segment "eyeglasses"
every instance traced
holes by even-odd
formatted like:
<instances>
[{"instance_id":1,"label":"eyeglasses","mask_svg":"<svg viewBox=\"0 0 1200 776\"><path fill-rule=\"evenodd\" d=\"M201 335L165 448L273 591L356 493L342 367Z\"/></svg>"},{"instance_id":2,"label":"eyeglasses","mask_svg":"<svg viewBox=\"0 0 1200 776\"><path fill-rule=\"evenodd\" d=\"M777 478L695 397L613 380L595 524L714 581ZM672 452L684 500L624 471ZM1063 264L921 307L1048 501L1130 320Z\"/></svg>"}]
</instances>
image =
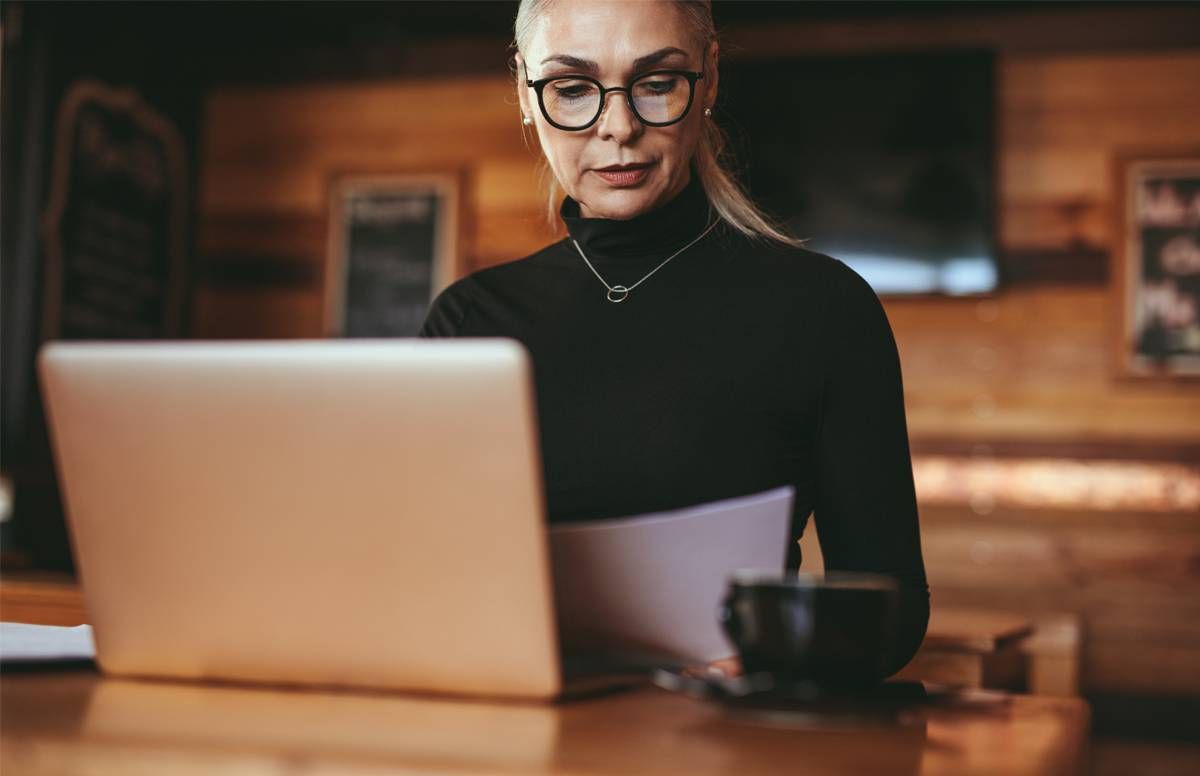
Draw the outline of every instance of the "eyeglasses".
<instances>
[{"instance_id":1,"label":"eyeglasses","mask_svg":"<svg viewBox=\"0 0 1200 776\"><path fill-rule=\"evenodd\" d=\"M703 77L703 72L665 69L650 71L639 75L623 87L605 87L596 79L581 75L562 75L535 80L526 79L526 86L535 89L542 114L551 125L564 131L580 131L588 128L600 117L608 92L625 92L628 103L636 117L645 125L655 127L667 126L682 120L688 112L694 98L695 82Z\"/></svg>"}]
</instances>

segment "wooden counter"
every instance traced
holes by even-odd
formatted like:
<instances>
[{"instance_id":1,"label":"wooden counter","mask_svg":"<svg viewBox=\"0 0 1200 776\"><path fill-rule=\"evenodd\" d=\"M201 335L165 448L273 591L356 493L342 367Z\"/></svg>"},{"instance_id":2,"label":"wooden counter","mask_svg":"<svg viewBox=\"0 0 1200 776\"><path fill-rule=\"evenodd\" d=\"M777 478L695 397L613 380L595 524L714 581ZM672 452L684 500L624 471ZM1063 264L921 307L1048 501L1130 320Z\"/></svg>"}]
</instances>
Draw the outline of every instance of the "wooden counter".
<instances>
[{"instance_id":1,"label":"wooden counter","mask_svg":"<svg viewBox=\"0 0 1200 776\"><path fill-rule=\"evenodd\" d=\"M0 770L7 776L68 773L109 774L264 774L489 773L874 774L1065 774L1081 772L1088 717L1087 706L1080 700L993 693L989 702L961 708L925 708L901 725L806 727L733 718L716 706L652 688L561 704L505 703L384 694L365 694L103 679L90 669L5 673L0 684Z\"/></svg>"},{"instance_id":2,"label":"wooden counter","mask_svg":"<svg viewBox=\"0 0 1200 776\"><path fill-rule=\"evenodd\" d=\"M916 656L897 678L972 687L1025 689L1036 694L1071 695L1078 693L1078 624L1069 622L1040 623L1036 629L1027 618L1008 613L936 607L932 611L925 640ZM0 578L0 620L55 625L76 625L89 622L81 590L73 578L61 574L24 572ZM1037 639L1026 639L1036 632Z\"/></svg>"}]
</instances>

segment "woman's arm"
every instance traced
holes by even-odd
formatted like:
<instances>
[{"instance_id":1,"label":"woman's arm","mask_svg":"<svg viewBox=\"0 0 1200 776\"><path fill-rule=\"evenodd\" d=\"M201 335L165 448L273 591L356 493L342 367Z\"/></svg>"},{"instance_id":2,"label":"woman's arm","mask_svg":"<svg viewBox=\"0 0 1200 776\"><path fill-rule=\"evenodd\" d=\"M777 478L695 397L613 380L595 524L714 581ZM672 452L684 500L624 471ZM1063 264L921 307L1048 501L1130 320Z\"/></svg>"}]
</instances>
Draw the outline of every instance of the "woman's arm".
<instances>
[{"instance_id":1,"label":"woman's arm","mask_svg":"<svg viewBox=\"0 0 1200 776\"><path fill-rule=\"evenodd\" d=\"M878 572L894 576L901 586L897 640L886 662L886 676L896 672L913 657L924 636L929 614L929 595L920 544L918 516L907 431L900 362L892 330L878 297L864 279L840 261L831 264L830 292L827 296L824 338L824 380L817 446L817 471L814 515L826 570Z\"/></svg>"}]
</instances>

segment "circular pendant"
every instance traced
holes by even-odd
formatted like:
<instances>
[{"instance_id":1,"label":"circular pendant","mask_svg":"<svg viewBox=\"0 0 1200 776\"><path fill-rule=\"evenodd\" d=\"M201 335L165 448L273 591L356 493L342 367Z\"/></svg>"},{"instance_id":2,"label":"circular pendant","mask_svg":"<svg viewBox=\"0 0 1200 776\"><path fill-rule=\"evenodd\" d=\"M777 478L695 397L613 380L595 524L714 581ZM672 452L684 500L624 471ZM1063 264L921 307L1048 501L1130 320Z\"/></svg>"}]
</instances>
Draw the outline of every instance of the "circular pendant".
<instances>
[{"instance_id":1,"label":"circular pendant","mask_svg":"<svg viewBox=\"0 0 1200 776\"><path fill-rule=\"evenodd\" d=\"M628 296L630 289L622 285L613 286L608 292L607 297L608 301L615 303L623 302Z\"/></svg>"}]
</instances>

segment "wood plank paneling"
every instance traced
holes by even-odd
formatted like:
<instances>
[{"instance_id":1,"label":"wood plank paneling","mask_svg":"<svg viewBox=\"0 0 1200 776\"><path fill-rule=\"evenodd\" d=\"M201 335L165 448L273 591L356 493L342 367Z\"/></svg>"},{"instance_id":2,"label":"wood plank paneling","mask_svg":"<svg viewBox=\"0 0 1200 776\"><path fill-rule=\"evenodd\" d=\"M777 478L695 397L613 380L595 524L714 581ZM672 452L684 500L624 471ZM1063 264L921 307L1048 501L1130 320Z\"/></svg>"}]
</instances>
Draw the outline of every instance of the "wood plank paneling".
<instances>
[{"instance_id":1,"label":"wood plank paneling","mask_svg":"<svg viewBox=\"0 0 1200 776\"><path fill-rule=\"evenodd\" d=\"M326 233L326 218L300 211L275 213L239 213L228 216L209 214L199 240L199 251L206 256L287 256L318 264L324 261Z\"/></svg>"},{"instance_id":2,"label":"wood plank paneling","mask_svg":"<svg viewBox=\"0 0 1200 776\"><path fill-rule=\"evenodd\" d=\"M1200 53L1194 50L1065 55L1003 54L999 78L1001 242L1009 248L1067 246L1077 243L1108 246L1113 236L1111 156L1121 148L1189 147L1197 144L1200 107Z\"/></svg>"},{"instance_id":3,"label":"wood plank paneling","mask_svg":"<svg viewBox=\"0 0 1200 776\"><path fill-rule=\"evenodd\" d=\"M1183 3L1167 5L1156 3L1145 9L1114 4L1078 5L1068 9L997 3L988 13L965 16L954 13L953 6L945 4L946 12L908 19L881 14L879 18L815 19L801 23L757 23L738 27L735 38L740 46L725 46L726 56L737 57L802 55L806 54L924 50L955 46L990 48L1015 53L1115 50L1153 50L1165 47L1196 47L1200 25L1200 10Z\"/></svg>"},{"instance_id":4,"label":"wood plank paneling","mask_svg":"<svg viewBox=\"0 0 1200 776\"><path fill-rule=\"evenodd\" d=\"M1108 346L1111 328L1114 324L1111 295L1107 288L1058 286L1012 288L988 299L891 299L884 301L901 355L911 436L956 436L964 438L1031 438L1035 439L1109 437L1180 442L1200 440L1200 393L1193 384L1146 384L1115 381Z\"/></svg>"},{"instance_id":5,"label":"wood plank paneling","mask_svg":"<svg viewBox=\"0 0 1200 776\"><path fill-rule=\"evenodd\" d=\"M538 187L536 164L538 157L531 150L527 156L506 156L483 160L475 167L473 196L476 206L482 213L515 211L524 215L541 211L546 201Z\"/></svg>"},{"instance_id":6,"label":"wood plank paneling","mask_svg":"<svg viewBox=\"0 0 1200 776\"><path fill-rule=\"evenodd\" d=\"M1155 50L1121 53L1076 54L1065 56L1058 53L1009 55L1003 71L1001 98L1005 107L1017 111L1035 109L1042 115L1063 117L1064 113L1101 107L1111 110L1110 115L1136 119L1144 109L1162 109L1172 105L1186 113L1187 102L1200 97L1200 84L1197 80L1197 52L1188 48L1171 51ZM1139 112L1130 115L1130 108Z\"/></svg>"},{"instance_id":7,"label":"wood plank paneling","mask_svg":"<svg viewBox=\"0 0 1200 776\"><path fill-rule=\"evenodd\" d=\"M922 507L923 546L934 606L980 606L1034 615L1073 611L1083 619L1084 686L1090 691L1200 694L1200 515L1193 513L1087 512L1001 509L984 516L957 507Z\"/></svg>"},{"instance_id":8,"label":"wood plank paneling","mask_svg":"<svg viewBox=\"0 0 1200 776\"><path fill-rule=\"evenodd\" d=\"M252 289L218 289L204 288L196 295L193 302L196 324L194 336L204 339L280 338L311 338L320 336L324 300L320 293L302 290Z\"/></svg>"},{"instance_id":9,"label":"wood plank paneling","mask_svg":"<svg viewBox=\"0 0 1200 776\"><path fill-rule=\"evenodd\" d=\"M1040 192L1030 195L1033 199L1021 199L1019 193L1009 191L1003 205L1001 237L1007 245L1044 250L1106 245L1110 242L1113 229L1110 203L1100 193L1072 194L1057 198L1045 196Z\"/></svg>"}]
</instances>

